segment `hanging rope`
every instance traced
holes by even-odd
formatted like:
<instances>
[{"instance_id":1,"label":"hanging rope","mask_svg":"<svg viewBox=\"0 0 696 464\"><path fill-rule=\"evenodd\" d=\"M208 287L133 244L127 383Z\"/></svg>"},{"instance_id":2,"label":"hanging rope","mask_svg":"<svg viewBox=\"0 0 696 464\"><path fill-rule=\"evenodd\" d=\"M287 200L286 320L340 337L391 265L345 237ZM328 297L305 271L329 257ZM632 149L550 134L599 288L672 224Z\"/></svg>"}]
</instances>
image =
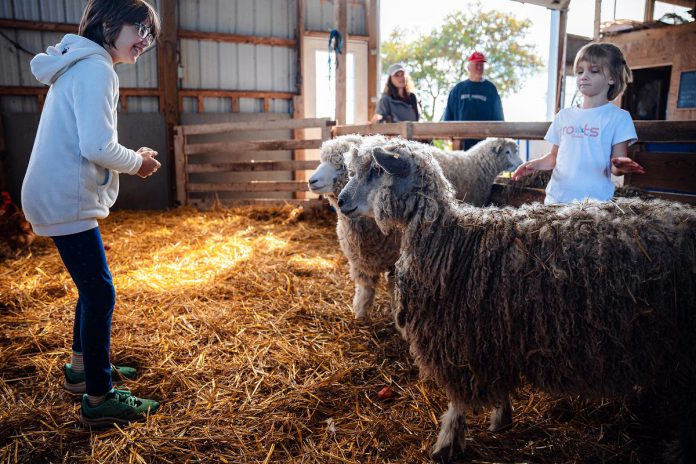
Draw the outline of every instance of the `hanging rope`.
<instances>
[{"instance_id":1,"label":"hanging rope","mask_svg":"<svg viewBox=\"0 0 696 464\"><path fill-rule=\"evenodd\" d=\"M328 68L329 82L331 79L331 75L332 65L331 61L332 53L336 54L342 54L342 49L343 41L341 33L336 29L332 29L329 34L328 47ZM337 69L339 62L337 57L335 59L336 64L335 65Z\"/></svg>"}]
</instances>

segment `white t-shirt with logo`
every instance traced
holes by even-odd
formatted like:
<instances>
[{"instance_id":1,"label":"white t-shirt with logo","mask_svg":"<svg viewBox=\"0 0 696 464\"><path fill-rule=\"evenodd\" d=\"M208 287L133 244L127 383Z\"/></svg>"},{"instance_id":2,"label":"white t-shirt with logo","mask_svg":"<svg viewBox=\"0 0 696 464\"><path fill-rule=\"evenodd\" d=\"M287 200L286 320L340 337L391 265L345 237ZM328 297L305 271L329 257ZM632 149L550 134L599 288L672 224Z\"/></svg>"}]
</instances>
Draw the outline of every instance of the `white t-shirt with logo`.
<instances>
[{"instance_id":1,"label":"white t-shirt with logo","mask_svg":"<svg viewBox=\"0 0 696 464\"><path fill-rule=\"evenodd\" d=\"M575 107L563 109L557 114L544 139L559 147L555 167L546 189L545 204L560 203L569 203L575 201L582 201L587 198L606 201L612 198L615 188L611 180L611 153L613 145L627 141L631 144L638 139L630 114L611 103L598 107L586 109Z\"/></svg>"}]
</instances>

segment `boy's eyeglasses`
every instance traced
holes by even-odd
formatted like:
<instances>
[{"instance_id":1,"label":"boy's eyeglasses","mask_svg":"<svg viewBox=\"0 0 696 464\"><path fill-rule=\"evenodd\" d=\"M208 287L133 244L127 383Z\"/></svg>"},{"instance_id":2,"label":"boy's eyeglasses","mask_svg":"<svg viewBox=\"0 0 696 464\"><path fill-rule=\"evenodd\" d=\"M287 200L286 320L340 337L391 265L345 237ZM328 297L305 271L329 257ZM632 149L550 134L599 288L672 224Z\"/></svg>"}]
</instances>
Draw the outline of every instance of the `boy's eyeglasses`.
<instances>
[{"instance_id":1,"label":"boy's eyeglasses","mask_svg":"<svg viewBox=\"0 0 696 464\"><path fill-rule=\"evenodd\" d=\"M137 27L138 31L138 36L142 39L146 39L148 46L152 44L154 40L154 36L151 32L151 28L141 23L132 23Z\"/></svg>"}]
</instances>

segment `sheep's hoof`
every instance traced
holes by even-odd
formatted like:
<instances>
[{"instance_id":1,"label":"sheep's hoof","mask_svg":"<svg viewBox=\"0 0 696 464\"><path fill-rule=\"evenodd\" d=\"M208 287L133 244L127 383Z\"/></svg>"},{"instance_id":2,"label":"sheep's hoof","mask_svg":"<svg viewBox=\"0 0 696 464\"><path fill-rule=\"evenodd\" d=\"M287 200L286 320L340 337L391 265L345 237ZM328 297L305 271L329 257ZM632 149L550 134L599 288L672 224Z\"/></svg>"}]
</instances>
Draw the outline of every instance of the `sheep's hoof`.
<instances>
[{"instance_id":1,"label":"sheep's hoof","mask_svg":"<svg viewBox=\"0 0 696 464\"><path fill-rule=\"evenodd\" d=\"M431 456L434 461L438 463L447 464L454 462L457 457L461 457L463 454L463 450L461 450L459 446L455 444L450 444L437 449L438 450L433 449Z\"/></svg>"},{"instance_id":2,"label":"sheep's hoof","mask_svg":"<svg viewBox=\"0 0 696 464\"><path fill-rule=\"evenodd\" d=\"M490 425L488 429L491 432L500 432L506 430L512 426L512 412L513 410L511 405L508 400L508 403L494 409L493 410L490 415Z\"/></svg>"},{"instance_id":3,"label":"sheep's hoof","mask_svg":"<svg viewBox=\"0 0 696 464\"><path fill-rule=\"evenodd\" d=\"M363 321L368 319L367 314L367 310L363 308L364 309L354 309L354 319L359 320Z\"/></svg>"}]
</instances>

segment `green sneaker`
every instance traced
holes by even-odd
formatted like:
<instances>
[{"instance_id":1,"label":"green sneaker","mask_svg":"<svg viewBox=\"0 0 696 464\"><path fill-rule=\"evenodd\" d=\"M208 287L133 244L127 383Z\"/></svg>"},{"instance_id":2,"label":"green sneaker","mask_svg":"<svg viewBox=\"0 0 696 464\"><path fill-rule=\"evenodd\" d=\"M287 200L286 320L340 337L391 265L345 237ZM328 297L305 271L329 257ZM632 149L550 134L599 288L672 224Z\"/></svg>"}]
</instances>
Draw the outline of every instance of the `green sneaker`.
<instances>
[{"instance_id":1,"label":"green sneaker","mask_svg":"<svg viewBox=\"0 0 696 464\"><path fill-rule=\"evenodd\" d=\"M64 375L65 379L64 384L65 389L72 394L82 394L86 393L85 373L79 373L72 370L70 363L64 365ZM122 383L126 380L130 380L136 377L136 371L133 367L117 366L111 364L111 371L113 385Z\"/></svg>"},{"instance_id":2,"label":"green sneaker","mask_svg":"<svg viewBox=\"0 0 696 464\"><path fill-rule=\"evenodd\" d=\"M159 404L157 401L139 398L134 396L128 391L114 389L108 393L104 402L94 407L89 406L88 395L83 395L81 407L80 421L83 425L93 427L110 426L116 424L125 425L131 422L144 421L149 414L153 414L159 409Z\"/></svg>"}]
</instances>

